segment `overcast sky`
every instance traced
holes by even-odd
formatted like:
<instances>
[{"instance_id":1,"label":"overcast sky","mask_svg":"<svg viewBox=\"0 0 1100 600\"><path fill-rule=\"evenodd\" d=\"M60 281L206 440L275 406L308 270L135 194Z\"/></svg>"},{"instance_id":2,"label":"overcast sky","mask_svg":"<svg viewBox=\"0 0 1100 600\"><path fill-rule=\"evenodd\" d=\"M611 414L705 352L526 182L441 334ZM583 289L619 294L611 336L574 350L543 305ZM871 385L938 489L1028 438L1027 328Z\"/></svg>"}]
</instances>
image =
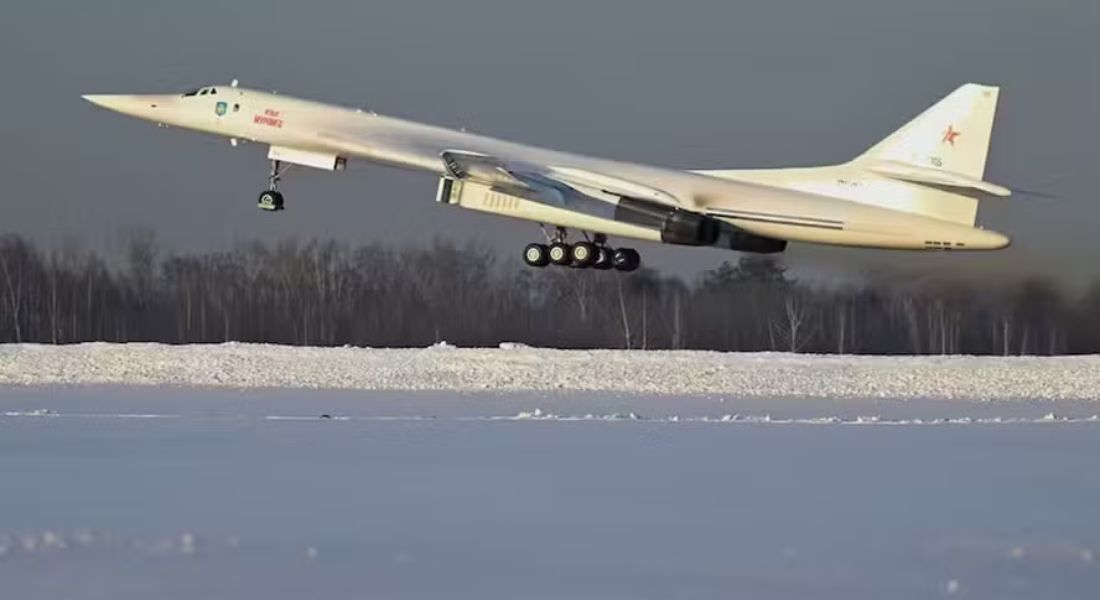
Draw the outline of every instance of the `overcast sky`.
<instances>
[{"instance_id":1,"label":"overcast sky","mask_svg":"<svg viewBox=\"0 0 1100 600\"><path fill-rule=\"evenodd\" d=\"M252 238L334 237L352 242L426 240L436 236L489 243L513 254L540 234L534 225L434 205L435 180L428 176L360 164L338 175L295 170L285 184L289 210L272 216L255 209L255 197L265 185L266 157L258 146L231 149L224 139L160 129L94 108L79 99L83 93L172 91L239 78L243 85L350 105L568 151L681 168L774 167L836 163L852 158L963 82L972 81L1003 86L987 180L1054 196L985 200L978 222L1014 237L1014 247L998 254L933 256L795 245L785 259L798 272L845 276L891 265L984 277L1014 273L1047 274L1069 283L1100 278L1100 151L1100 41L1097 3L1089 0L562 0L240 1L189 0L184 2L4 0L0 13L0 173L3 177L0 229L46 240L76 239L107 248L122 228L150 227L171 247L190 249L223 248ZM732 252L638 245L651 264L685 273L716 266Z\"/></svg>"}]
</instances>

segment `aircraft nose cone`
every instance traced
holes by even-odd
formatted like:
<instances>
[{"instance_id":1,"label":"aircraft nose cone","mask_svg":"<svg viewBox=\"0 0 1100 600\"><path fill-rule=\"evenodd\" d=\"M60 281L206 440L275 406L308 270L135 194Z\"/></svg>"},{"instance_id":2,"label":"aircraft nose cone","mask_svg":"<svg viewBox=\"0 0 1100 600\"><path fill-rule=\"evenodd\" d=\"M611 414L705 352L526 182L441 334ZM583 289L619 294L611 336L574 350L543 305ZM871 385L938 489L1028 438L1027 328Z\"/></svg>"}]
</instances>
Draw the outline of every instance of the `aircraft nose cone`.
<instances>
[{"instance_id":1,"label":"aircraft nose cone","mask_svg":"<svg viewBox=\"0 0 1100 600\"><path fill-rule=\"evenodd\" d=\"M124 105L126 96L116 95L83 95L82 98L87 101L98 106L112 110L117 110Z\"/></svg>"},{"instance_id":2,"label":"aircraft nose cone","mask_svg":"<svg viewBox=\"0 0 1100 600\"><path fill-rule=\"evenodd\" d=\"M155 119L159 113L157 107L165 103L166 98L162 96L142 95L123 95L113 94L111 95L82 95L83 99L91 103L106 109L131 116L148 119Z\"/></svg>"}]
</instances>

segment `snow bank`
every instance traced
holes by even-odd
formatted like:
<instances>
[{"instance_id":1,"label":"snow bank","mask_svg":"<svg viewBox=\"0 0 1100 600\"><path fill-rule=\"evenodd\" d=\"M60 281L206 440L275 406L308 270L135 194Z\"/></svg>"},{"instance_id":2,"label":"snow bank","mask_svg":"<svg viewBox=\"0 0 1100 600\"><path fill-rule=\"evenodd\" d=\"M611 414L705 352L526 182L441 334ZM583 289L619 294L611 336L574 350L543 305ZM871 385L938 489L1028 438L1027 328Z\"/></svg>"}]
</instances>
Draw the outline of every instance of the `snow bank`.
<instances>
[{"instance_id":1,"label":"snow bank","mask_svg":"<svg viewBox=\"0 0 1100 600\"><path fill-rule=\"evenodd\" d=\"M457 423L482 422L617 423L625 422L655 424L729 424L734 425L905 426L980 425L987 426L1007 425L1100 424L1100 414L1078 417L1063 417L1050 413L1041 417L944 417L884 418L878 415L849 417L837 416L799 417L774 417L769 414L756 415L726 414L719 416L685 416L675 415L651 417L632 412L603 414L558 414L537 409L508 416L370 416L264 415L251 418L272 422L309 422L326 421L367 423L372 422L453 422ZM0 417L15 419L90 419L101 420L166 419L184 419L184 415L172 414L90 413L74 413L40 409L28 411L8 411L0 413ZM222 418L238 422L249 418L241 414ZM209 421L218 417L204 417Z\"/></svg>"},{"instance_id":2,"label":"snow bank","mask_svg":"<svg viewBox=\"0 0 1100 600\"><path fill-rule=\"evenodd\" d=\"M560 391L756 397L861 398L997 400L1001 399L1100 400L1100 357L873 357L796 355L772 353L726 354L709 352L569 351L510 346L506 349L462 349L447 347L412 349L306 348L243 344L173 346L154 344L94 344L70 346L0 345L0 385L87 384L162 385L256 388L274 387L430 391Z\"/></svg>"}]
</instances>

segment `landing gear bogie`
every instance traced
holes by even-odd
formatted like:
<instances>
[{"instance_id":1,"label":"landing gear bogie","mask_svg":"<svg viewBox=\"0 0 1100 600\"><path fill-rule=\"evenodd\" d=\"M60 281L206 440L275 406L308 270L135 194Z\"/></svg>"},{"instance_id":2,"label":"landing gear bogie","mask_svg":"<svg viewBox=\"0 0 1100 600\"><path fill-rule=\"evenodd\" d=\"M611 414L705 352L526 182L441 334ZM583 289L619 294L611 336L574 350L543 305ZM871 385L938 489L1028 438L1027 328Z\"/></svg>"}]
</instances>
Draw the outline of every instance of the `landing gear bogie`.
<instances>
[{"instance_id":1,"label":"landing gear bogie","mask_svg":"<svg viewBox=\"0 0 1100 600\"><path fill-rule=\"evenodd\" d=\"M613 269L622 272L631 272L637 270L641 265L640 255L634 249L626 248L613 249L609 246L605 235L597 234L593 237L573 244L566 242L566 231L559 227L553 235L547 234L547 244L533 243L526 246L523 257L524 263L530 267L541 268L551 265L584 269L591 268L604 271Z\"/></svg>"}]
</instances>

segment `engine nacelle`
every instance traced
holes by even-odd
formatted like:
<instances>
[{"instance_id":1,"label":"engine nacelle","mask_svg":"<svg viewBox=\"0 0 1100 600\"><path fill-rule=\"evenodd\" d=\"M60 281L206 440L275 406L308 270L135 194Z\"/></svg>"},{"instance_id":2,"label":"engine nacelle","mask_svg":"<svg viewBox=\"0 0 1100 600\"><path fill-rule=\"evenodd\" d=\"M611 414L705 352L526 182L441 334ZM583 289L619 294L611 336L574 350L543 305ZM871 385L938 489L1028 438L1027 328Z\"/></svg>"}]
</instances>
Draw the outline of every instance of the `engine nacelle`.
<instances>
[{"instance_id":1,"label":"engine nacelle","mask_svg":"<svg viewBox=\"0 0 1100 600\"><path fill-rule=\"evenodd\" d=\"M784 251L789 243L785 240L775 239L756 235L742 231L734 230L729 233L728 240L728 245L730 249L736 251L763 254L769 254L780 253Z\"/></svg>"},{"instance_id":2,"label":"engine nacelle","mask_svg":"<svg viewBox=\"0 0 1100 600\"><path fill-rule=\"evenodd\" d=\"M647 200L625 197L620 199L615 211L615 220L657 230L660 234L662 242L671 244L695 246L713 246L720 238L721 224L715 219L686 210Z\"/></svg>"}]
</instances>

